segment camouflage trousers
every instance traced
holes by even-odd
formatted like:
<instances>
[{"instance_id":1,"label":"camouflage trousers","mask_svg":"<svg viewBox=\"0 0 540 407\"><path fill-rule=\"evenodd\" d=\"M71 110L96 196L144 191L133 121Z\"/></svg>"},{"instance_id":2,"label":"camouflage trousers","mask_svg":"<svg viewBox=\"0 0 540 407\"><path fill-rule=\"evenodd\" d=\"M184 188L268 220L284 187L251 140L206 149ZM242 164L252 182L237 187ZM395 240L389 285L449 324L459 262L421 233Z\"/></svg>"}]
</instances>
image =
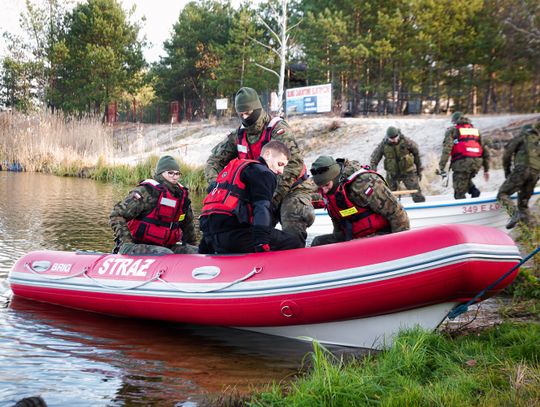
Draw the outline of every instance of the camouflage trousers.
<instances>
[{"instance_id":1,"label":"camouflage trousers","mask_svg":"<svg viewBox=\"0 0 540 407\"><path fill-rule=\"evenodd\" d=\"M118 252L119 254L134 255L152 255L175 254L193 254L198 253L198 247L187 244L185 245L177 244L168 248L163 246L145 244L127 243L123 243L120 247Z\"/></svg>"},{"instance_id":2,"label":"camouflage trousers","mask_svg":"<svg viewBox=\"0 0 540 407\"><path fill-rule=\"evenodd\" d=\"M480 196L480 192L473 182L473 178L476 176L482 165L482 158L472 158L468 157L463 159L456 161L451 164L454 195L455 199L466 199L466 193L469 193L472 198Z\"/></svg>"},{"instance_id":3,"label":"camouflage trousers","mask_svg":"<svg viewBox=\"0 0 540 407\"><path fill-rule=\"evenodd\" d=\"M346 241L346 238L344 233L340 231L334 231L333 233L329 234L319 235L314 238L311 244L311 247L319 246L324 245L342 242Z\"/></svg>"},{"instance_id":4,"label":"camouflage trousers","mask_svg":"<svg viewBox=\"0 0 540 407\"><path fill-rule=\"evenodd\" d=\"M314 209L311 198L312 194L317 188L311 179L307 179L290 191L284 198L281 203L279 213L281 227L283 231L296 236L305 244L307 236L307 228L311 226L315 220L315 216Z\"/></svg>"},{"instance_id":5,"label":"camouflage trousers","mask_svg":"<svg viewBox=\"0 0 540 407\"><path fill-rule=\"evenodd\" d=\"M391 191L398 191L400 182L401 182L405 185L406 189L413 190L417 190L418 192L411 194L411 196L414 202L425 202L425 198L421 191L419 183L419 178L416 173L400 174L393 174L387 173L386 180Z\"/></svg>"},{"instance_id":6,"label":"camouflage trousers","mask_svg":"<svg viewBox=\"0 0 540 407\"><path fill-rule=\"evenodd\" d=\"M528 208L528 202L534 191L535 186L540 178L540 171L522 166L517 166L506 179L499 189L497 198L503 207L504 207L512 217L516 211L516 207L510 197L514 193L518 192L517 210L521 215L521 219L526 222L530 220L530 214Z\"/></svg>"},{"instance_id":7,"label":"camouflage trousers","mask_svg":"<svg viewBox=\"0 0 540 407\"><path fill-rule=\"evenodd\" d=\"M331 234L327 234L321 235L315 237L312 242L311 247L336 243L347 241L345 234L341 231L335 231ZM388 234L388 231L381 231L366 236L360 237L360 239L372 237L380 235Z\"/></svg>"}]
</instances>

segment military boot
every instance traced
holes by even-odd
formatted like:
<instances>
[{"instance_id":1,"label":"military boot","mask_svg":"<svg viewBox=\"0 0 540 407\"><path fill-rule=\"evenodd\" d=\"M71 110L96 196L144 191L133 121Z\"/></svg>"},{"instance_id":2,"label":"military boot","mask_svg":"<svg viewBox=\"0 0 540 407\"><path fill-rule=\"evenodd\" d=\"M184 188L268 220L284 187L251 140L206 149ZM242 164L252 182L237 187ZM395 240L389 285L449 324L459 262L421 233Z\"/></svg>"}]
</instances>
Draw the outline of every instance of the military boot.
<instances>
[{"instance_id":1,"label":"military boot","mask_svg":"<svg viewBox=\"0 0 540 407\"><path fill-rule=\"evenodd\" d=\"M480 196L480 190L474 185L472 185L469 189L468 191L472 198L475 198Z\"/></svg>"},{"instance_id":2,"label":"military boot","mask_svg":"<svg viewBox=\"0 0 540 407\"><path fill-rule=\"evenodd\" d=\"M518 210L515 210L512 216L506 225L507 230L508 229L510 229L514 228L520 219L521 218L520 213Z\"/></svg>"}]
</instances>

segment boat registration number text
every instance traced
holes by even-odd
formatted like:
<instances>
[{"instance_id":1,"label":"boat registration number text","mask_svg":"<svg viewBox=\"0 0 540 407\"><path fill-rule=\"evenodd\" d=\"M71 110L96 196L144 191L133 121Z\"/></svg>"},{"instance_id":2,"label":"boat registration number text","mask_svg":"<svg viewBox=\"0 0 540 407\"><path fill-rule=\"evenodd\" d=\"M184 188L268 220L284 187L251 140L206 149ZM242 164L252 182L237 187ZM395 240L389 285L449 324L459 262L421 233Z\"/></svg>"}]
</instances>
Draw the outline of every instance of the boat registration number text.
<instances>
[{"instance_id":1,"label":"boat registration number text","mask_svg":"<svg viewBox=\"0 0 540 407\"><path fill-rule=\"evenodd\" d=\"M502 206L498 203L488 203L490 204L469 205L463 206L462 209L462 213L465 214L484 212L491 211L498 211L501 207Z\"/></svg>"}]
</instances>

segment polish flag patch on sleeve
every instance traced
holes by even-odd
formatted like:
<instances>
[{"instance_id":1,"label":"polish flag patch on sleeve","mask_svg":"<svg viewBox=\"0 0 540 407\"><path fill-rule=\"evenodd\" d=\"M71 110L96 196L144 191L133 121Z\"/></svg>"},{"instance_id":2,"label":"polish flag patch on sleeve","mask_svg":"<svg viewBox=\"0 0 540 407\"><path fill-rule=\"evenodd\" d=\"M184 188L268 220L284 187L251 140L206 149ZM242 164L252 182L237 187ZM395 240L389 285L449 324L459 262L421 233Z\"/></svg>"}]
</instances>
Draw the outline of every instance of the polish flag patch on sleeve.
<instances>
[{"instance_id":1,"label":"polish flag patch on sleeve","mask_svg":"<svg viewBox=\"0 0 540 407\"><path fill-rule=\"evenodd\" d=\"M370 197L372 194L374 190L372 186L368 186L364 192L367 197Z\"/></svg>"}]
</instances>

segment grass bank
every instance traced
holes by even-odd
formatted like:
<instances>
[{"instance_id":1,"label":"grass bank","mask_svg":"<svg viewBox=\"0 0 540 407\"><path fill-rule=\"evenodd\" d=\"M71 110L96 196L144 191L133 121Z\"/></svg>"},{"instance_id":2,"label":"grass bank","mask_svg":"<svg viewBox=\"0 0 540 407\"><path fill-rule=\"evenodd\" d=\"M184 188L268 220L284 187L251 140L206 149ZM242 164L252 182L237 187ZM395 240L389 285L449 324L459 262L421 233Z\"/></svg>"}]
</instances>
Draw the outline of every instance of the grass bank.
<instances>
[{"instance_id":1,"label":"grass bank","mask_svg":"<svg viewBox=\"0 0 540 407\"><path fill-rule=\"evenodd\" d=\"M62 176L74 176L88 178L104 182L112 182L135 186L139 181L152 176L158 156L151 156L143 162L133 165L116 165L116 155L120 153L114 146L112 127L102 125L99 119L95 117L74 118L42 111L31 115L4 112L0 114L0 163L7 167L15 163L27 171L41 172ZM196 193L206 190L203 167L188 166L177 159L181 166L182 174L181 182Z\"/></svg>"},{"instance_id":2,"label":"grass bank","mask_svg":"<svg viewBox=\"0 0 540 407\"><path fill-rule=\"evenodd\" d=\"M364 357L349 357L337 356L317 344L306 359L307 371L292 381L272 385L266 390L233 402L229 400L221 405L276 406L290 407L335 406L492 406L537 406L540 395L540 256L535 256L522 268L516 281L504 292L514 300L498 309L505 322L487 329L463 329L435 332L416 330L401 332L391 347L380 352L375 351ZM532 252L540 243L540 229L519 225L515 238L525 255Z\"/></svg>"},{"instance_id":3,"label":"grass bank","mask_svg":"<svg viewBox=\"0 0 540 407\"><path fill-rule=\"evenodd\" d=\"M536 323L515 324L506 323L475 335L452 337L416 330L400 333L392 347L378 354L372 354L360 360L346 360L332 355L320 346L315 346L310 358L313 367L306 376L284 386L275 385L268 391L257 395L245 403L251 406L333 406L337 407L370 405L391 406L463 406L467 405L486 406L516 406L535 405L540 399L540 370L538 348L540 337L540 325Z\"/></svg>"}]
</instances>

